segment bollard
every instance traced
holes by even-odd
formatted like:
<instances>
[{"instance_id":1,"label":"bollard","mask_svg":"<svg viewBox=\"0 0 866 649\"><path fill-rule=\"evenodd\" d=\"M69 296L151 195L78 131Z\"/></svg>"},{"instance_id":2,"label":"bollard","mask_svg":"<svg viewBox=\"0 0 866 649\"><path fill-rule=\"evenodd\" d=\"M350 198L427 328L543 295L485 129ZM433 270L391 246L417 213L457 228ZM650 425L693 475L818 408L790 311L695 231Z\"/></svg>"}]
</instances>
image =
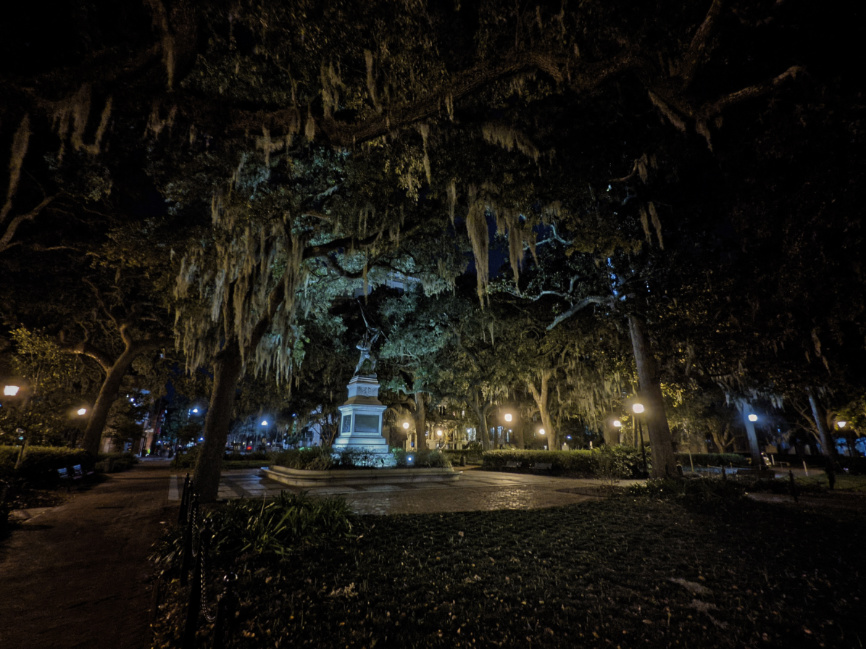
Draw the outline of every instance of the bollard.
<instances>
[{"instance_id":1,"label":"bollard","mask_svg":"<svg viewBox=\"0 0 866 649\"><path fill-rule=\"evenodd\" d=\"M214 636L213 649L225 649L233 626L238 607L238 597L235 589L235 585L238 579L236 573L229 573L224 576L223 581L225 585L225 589L223 594L219 600L217 607L216 619L214 625Z\"/></svg>"}]
</instances>

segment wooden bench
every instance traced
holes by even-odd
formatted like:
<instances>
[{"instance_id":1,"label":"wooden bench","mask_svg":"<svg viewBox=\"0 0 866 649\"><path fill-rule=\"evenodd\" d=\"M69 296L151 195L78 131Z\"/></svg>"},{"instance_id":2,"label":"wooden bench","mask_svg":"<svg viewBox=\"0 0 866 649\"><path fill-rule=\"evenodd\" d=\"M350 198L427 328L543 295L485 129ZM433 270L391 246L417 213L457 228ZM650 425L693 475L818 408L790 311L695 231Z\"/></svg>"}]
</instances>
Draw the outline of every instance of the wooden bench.
<instances>
[{"instance_id":1,"label":"wooden bench","mask_svg":"<svg viewBox=\"0 0 866 649\"><path fill-rule=\"evenodd\" d=\"M542 463L535 463L532 470L539 471L550 471L552 467L552 463L540 462Z\"/></svg>"},{"instance_id":2,"label":"wooden bench","mask_svg":"<svg viewBox=\"0 0 866 649\"><path fill-rule=\"evenodd\" d=\"M506 469L513 468L520 468L520 463L515 461L508 461L504 464Z\"/></svg>"}]
</instances>

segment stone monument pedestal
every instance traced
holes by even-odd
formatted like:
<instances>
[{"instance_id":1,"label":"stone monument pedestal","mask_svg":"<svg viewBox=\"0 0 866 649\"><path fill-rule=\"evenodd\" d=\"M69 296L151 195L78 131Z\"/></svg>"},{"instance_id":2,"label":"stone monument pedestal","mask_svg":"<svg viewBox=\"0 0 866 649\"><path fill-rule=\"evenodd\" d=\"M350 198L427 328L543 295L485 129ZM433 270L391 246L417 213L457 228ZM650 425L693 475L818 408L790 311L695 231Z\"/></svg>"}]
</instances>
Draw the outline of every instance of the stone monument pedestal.
<instances>
[{"instance_id":1,"label":"stone monument pedestal","mask_svg":"<svg viewBox=\"0 0 866 649\"><path fill-rule=\"evenodd\" d=\"M356 462L375 467L392 467L395 462L389 448L387 441L382 434L382 414L387 408L378 399L379 384L375 374L354 375L348 386L348 400L338 408L341 413L340 432L333 445L334 452L350 451L357 455Z\"/></svg>"}]
</instances>

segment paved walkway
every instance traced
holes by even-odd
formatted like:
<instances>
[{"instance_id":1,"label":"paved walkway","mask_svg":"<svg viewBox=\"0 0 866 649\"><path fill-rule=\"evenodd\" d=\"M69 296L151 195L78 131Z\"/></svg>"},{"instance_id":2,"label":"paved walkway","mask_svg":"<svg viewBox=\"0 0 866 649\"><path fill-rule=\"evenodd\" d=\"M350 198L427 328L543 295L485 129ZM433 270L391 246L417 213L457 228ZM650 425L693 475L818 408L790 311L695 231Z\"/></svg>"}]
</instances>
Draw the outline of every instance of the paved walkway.
<instances>
[{"instance_id":1,"label":"paved walkway","mask_svg":"<svg viewBox=\"0 0 866 649\"><path fill-rule=\"evenodd\" d=\"M176 515L176 507L169 503L167 487L171 473L166 467L147 464L128 472L110 475L104 482L74 493L60 506L36 512L0 546L0 649L98 648L135 649L149 647L148 613L150 606L149 584L152 572L147 557L151 545L160 535L163 521L171 521Z\"/></svg>"},{"instance_id":2,"label":"paved walkway","mask_svg":"<svg viewBox=\"0 0 866 649\"><path fill-rule=\"evenodd\" d=\"M390 484L382 483L373 485L294 488L269 480L253 469L223 472L219 493L220 499L268 497L284 490L298 492L305 491L313 495L339 495L345 498L357 514L396 514L468 511L486 511L500 509L530 509L559 506L591 500L599 497L598 489L603 483L599 480L561 478L540 475L488 472L471 468L463 470L459 479L447 482ZM172 497L176 498L183 477L178 476L176 485L172 486ZM635 481L620 481L621 486Z\"/></svg>"},{"instance_id":3,"label":"paved walkway","mask_svg":"<svg viewBox=\"0 0 866 649\"><path fill-rule=\"evenodd\" d=\"M0 649L43 649L56 647L91 649L137 649L149 646L148 618L151 605L149 551L166 524L174 523L185 473L170 468L167 460L148 459L129 472L108 475L103 482L74 492L62 506L24 512L26 520L0 547ZM307 489L312 494L345 496L356 513L387 514L551 507L595 499L600 481L488 472L468 469L457 480L447 483L413 484ZM220 487L220 498L262 498L290 488L262 477L257 469L225 472Z\"/></svg>"}]
</instances>

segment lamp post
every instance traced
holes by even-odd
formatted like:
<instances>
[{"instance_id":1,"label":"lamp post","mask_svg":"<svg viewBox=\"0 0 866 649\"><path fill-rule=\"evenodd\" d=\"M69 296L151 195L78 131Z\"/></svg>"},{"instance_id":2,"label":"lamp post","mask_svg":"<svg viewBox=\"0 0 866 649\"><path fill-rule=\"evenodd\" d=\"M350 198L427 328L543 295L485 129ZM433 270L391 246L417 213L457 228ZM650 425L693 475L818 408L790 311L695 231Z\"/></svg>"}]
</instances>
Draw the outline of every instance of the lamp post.
<instances>
[{"instance_id":1,"label":"lamp post","mask_svg":"<svg viewBox=\"0 0 866 649\"><path fill-rule=\"evenodd\" d=\"M641 403L634 403L632 409L635 414L635 425L636 435L639 435L640 441L640 446L642 457L644 477L648 477L648 467L641 423L638 415L644 412L645 408Z\"/></svg>"},{"instance_id":2,"label":"lamp post","mask_svg":"<svg viewBox=\"0 0 866 649\"><path fill-rule=\"evenodd\" d=\"M746 404L743 412L745 425L753 466L760 468L762 465L761 457L754 423L758 421L758 415L751 411L751 404Z\"/></svg>"},{"instance_id":3,"label":"lamp post","mask_svg":"<svg viewBox=\"0 0 866 649\"><path fill-rule=\"evenodd\" d=\"M540 436L544 437L546 433L545 429L543 428L539 428L538 432ZM545 443L545 448L547 448L547 446Z\"/></svg>"},{"instance_id":4,"label":"lamp post","mask_svg":"<svg viewBox=\"0 0 866 649\"><path fill-rule=\"evenodd\" d=\"M621 445L622 441L622 422L618 419L614 419L612 422L612 426L616 434L616 443Z\"/></svg>"},{"instance_id":5,"label":"lamp post","mask_svg":"<svg viewBox=\"0 0 866 649\"><path fill-rule=\"evenodd\" d=\"M15 470L17 470L21 463L26 445L26 440L21 433L23 432L18 426L18 416L15 419L15 429L22 443L15 465ZM20 386L13 384L4 385L3 396L10 398L10 401L19 401L18 394L19 396Z\"/></svg>"},{"instance_id":6,"label":"lamp post","mask_svg":"<svg viewBox=\"0 0 866 649\"><path fill-rule=\"evenodd\" d=\"M415 445L416 439L413 439L413 434L409 431L410 425L408 421L404 421L402 424L402 428L406 431L407 437L407 443L410 450L415 449L416 443Z\"/></svg>"},{"instance_id":7,"label":"lamp post","mask_svg":"<svg viewBox=\"0 0 866 649\"><path fill-rule=\"evenodd\" d=\"M853 432L852 434L845 435L846 443L848 447L850 457L855 457L855 453L854 446L856 445L851 443L854 438ZM844 430L848 422L844 420L839 420L835 423L839 429L844 435Z\"/></svg>"},{"instance_id":8,"label":"lamp post","mask_svg":"<svg viewBox=\"0 0 866 649\"><path fill-rule=\"evenodd\" d=\"M514 418L511 412L506 412L503 416L504 421L507 423L507 428L509 434L512 430L510 426ZM506 434L506 441L509 441L509 435ZM499 442L499 446L502 447L502 442L500 438Z\"/></svg>"}]
</instances>

